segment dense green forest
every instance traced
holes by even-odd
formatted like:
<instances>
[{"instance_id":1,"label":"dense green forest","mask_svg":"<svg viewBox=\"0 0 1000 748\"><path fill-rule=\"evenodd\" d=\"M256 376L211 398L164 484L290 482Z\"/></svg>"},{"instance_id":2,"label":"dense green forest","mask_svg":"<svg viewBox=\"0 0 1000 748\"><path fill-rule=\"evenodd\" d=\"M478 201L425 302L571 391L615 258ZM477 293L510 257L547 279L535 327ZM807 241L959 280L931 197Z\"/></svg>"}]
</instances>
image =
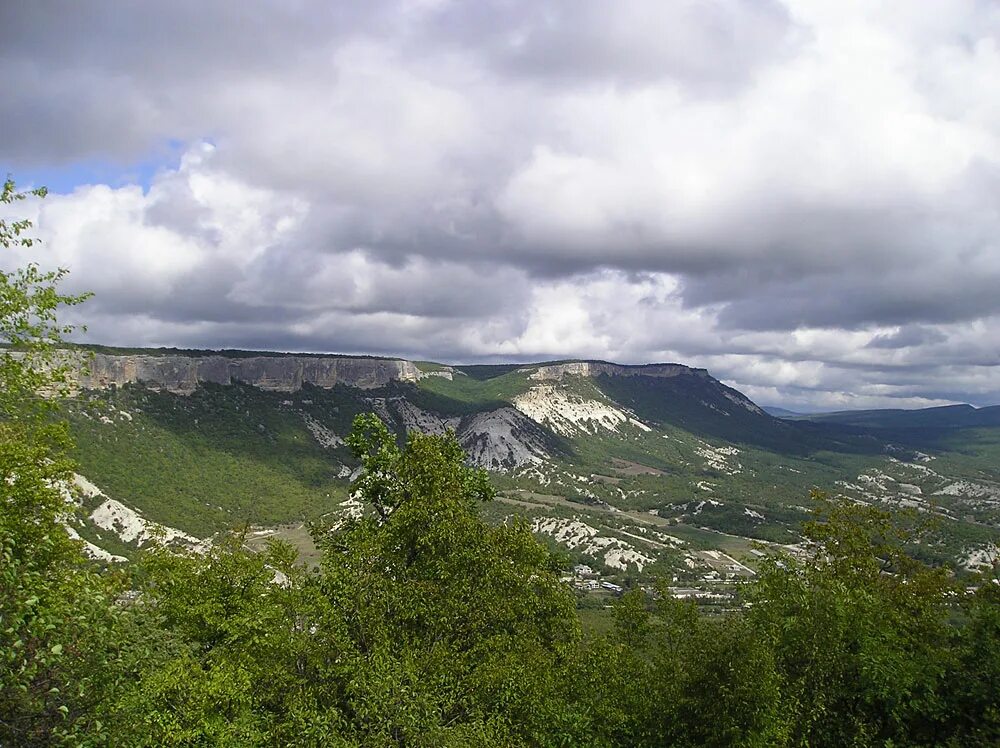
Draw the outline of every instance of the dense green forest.
<instances>
[{"instance_id":1,"label":"dense green forest","mask_svg":"<svg viewBox=\"0 0 1000 748\"><path fill-rule=\"evenodd\" d=\"M804 531L813 551L802 560L773 554L757 577L740 586L737 607L721 615L706 615L653 586L627 592L613 608L614 627L605 632L583 629L573 592L558 579L562 561L536 540L524 523L488 524L478 509L495 495L487 474L468 467L455 437L412 434L402 446L375 415L359 415L347 444L363 466L354 487L369 509L358 517L311 528L321 559L315 570L298 565L291 547L275 541L262 553L248 550L239 534L221 536L203 553L156 547L122 569L104 569L89 561L65 530L66 486L72 475L67 431L57 411L64 374L49 355L67 330L56 321L58 308L84 300L58 294L60 275L29 268L0 275L0 337L30 354L0 360L0 746L840 746L844 745L945 746L996 745L1000 738L1000 590L996 572L981 575L974 591L904 552L916 539L880 509L817 498L815 515ZM26 223L0 223L3 246L25 241ZM2 202L20 198L8 180Z\"/></svg>"}]
</instances>

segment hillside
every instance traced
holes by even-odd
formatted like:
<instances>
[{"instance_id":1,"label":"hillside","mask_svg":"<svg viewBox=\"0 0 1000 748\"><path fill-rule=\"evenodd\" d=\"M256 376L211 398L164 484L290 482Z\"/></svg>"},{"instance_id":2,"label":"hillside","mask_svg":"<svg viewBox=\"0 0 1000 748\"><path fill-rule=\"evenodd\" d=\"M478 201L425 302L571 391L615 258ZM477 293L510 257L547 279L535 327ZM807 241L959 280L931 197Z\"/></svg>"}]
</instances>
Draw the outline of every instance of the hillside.
<instances>
[{"instance_id":1,"label":"hillside","mask_svg":"<svg viewBox=\"0 0 1000 748\"><path fill-rule=\"evenodd\" d=\"M465 367L391 359L284 355L109 354L95 353L70 409L81 473L94 487L83 498L75 531L102 551L126 558L142 541L147 526L202 539L229 528L249 525L259 538L278 533L311 552L302 525L321 516L362 510L350 497L350 478L357 465L342 441L357 413L374 411L402 437L409 430L435 434L454 429L471 462L492 471L502 496L482 511L498 523L519 515L571 563L585 563L613 584L658 573L700 590L724 590L733 579L753 575L758 543L795 547L813 488L902 509L936 521L935 540L917 549L925 558L968 566L985 558L1000 526L1000 428L939 430L935 451L852 424L780 420L702 370L675 364L628 366L590 360Z\"/></svg>"}]
</instances>

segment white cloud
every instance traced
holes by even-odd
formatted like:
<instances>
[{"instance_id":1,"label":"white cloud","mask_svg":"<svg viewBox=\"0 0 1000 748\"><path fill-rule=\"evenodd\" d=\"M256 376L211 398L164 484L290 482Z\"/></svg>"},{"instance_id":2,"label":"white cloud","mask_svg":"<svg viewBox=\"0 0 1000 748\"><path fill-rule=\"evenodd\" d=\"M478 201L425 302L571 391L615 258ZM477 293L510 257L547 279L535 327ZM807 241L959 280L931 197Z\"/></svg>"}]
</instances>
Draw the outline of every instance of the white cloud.
<instances>
[{"instance_id":1,"label":"white cloud","mask_svg":"<svg viewBox=\"0 0 1000 748\"><path fill-rule=\"evenodd\" d=\"M630 0L612 6L588 0L569 6L542 2L315 4L250 12L229 3L151 3L111 12L65 5L52 14L31 6L9 11L0 33L0 61L11 74L0 113L7 127L0 158L16 169L52 168L94 159L134 161L172 138L190 144L180 162L140 187L83 186L34 208L50 261L70 267L72 287L97 292L85 311L93 338L111 342L361 350L443 358L586 356L634 361L672 359L704 366L762 398L792 403L996 401L1000 263L1000 93L1000 11L991 3L825 1L666 3Z\"/></svg>"}]
</instances>

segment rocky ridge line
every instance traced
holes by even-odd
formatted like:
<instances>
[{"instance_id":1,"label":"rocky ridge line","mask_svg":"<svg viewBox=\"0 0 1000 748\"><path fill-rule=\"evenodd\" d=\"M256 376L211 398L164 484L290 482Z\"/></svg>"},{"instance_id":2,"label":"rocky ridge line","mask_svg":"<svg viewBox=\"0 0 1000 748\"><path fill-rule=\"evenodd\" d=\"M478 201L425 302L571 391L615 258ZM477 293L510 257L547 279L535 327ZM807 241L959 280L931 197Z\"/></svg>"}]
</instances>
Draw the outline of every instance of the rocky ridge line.
<instances>
[{"instance_id":1,"label":"rocky ridge line","mask_svg":"<svg viewBox=\"0 0 1000 748\"><path fill-rule=\"evenodd\" d=\"M686 374L691 374L703 378L709 378L708 370L693 368L679 364L660 364L626 365L595 361L577 361L563 363L542 365L533 370L530 378L534 380L557 380L567 376L596 377L600 375L628 377L637 376L664 378L670 378Z\"/></svg>"},{"instance_id":2,"label":"rocky ridge line","mask_svg":"<svg viewBox=\"0 0 1000 748\"><path fill-rule=\"evenodd\" d=\"M266 356L239 358L216 356L193 357L178 355L111 355L98 353L91 356L77 355L81 366L76 383L81 389L102 389L139 382L152 389L183 395L192 394L200 383L230 384L241 382L269 391L296 392L307 383L329 389L338 384L366 389L382 387L393 381L414 382L421 378L421 372L413 362L398 359L286 356Z\"/></svg>"}]
</instances>

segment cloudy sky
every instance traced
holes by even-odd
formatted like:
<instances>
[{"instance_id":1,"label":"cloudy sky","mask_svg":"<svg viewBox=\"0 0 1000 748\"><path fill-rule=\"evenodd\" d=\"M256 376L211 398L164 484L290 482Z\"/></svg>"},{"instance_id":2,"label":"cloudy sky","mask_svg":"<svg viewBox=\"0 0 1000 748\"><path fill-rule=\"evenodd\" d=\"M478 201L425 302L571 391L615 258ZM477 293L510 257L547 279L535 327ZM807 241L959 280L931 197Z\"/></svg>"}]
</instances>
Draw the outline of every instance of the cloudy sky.
<instances>
[{"instance_id":1,"label":"cloudy sky","mask_svg":"<svg viewBox=\"0 0 1000 748\"><path fill-rule=\"evenodd\" d=\"M33 219L44 246L0 260L9 267L29 259L70 269L68 288L96 293L78 313L91 342L378 353L457 362L592 357L624 362L673 361L702 366L762 403L807 409L1000 403L1000 3L993 0L616 0L365 0L74 2L0 3L0 166L24 186L49 185L49 198L17 208Z\"/></svg>"}]
</instances>

